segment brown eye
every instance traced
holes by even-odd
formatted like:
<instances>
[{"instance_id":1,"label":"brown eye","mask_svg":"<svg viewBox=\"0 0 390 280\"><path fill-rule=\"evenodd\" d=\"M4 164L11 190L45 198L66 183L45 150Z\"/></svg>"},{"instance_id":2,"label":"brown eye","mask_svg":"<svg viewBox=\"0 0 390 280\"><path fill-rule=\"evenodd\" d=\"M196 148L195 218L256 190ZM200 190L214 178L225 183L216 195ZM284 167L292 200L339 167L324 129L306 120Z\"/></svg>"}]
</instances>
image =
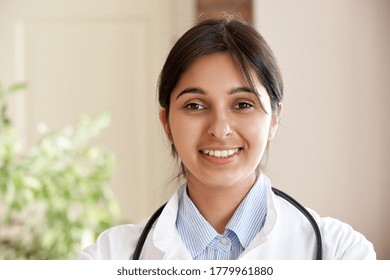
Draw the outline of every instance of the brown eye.
<instances>
[{"instance_id":1,"label":"brown eye","mask_svg":"<svg viewBox=\"0 0 390 280\"><path fill-rule=\"evenodd\" d=\"M253 108L253 105L251 103L245 102L240 102L238 103L232 108L237 109L249 109Z\"/></svg>"},{"instance_id":2,"label":"brown eye","mask_svg":"<svg viewBox=\"0 0 390 280\"><path fill-rule=\"evenodd\" d=\"M186 109L193 110L202 110L206 108L202 105L197 103L189 103L191 104L187 104L185 107Z\"/></svg>"}]
</instances>

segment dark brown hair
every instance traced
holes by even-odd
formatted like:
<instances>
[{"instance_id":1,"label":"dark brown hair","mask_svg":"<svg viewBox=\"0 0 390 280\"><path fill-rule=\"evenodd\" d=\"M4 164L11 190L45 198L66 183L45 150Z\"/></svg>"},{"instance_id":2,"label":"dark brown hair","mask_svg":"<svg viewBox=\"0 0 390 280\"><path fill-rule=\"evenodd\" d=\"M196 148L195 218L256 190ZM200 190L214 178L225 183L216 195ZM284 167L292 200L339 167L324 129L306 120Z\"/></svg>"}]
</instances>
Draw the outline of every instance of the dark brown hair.
<instances>
[{"instance_id":1,"label":"dark brown hair","mask_svg":"<svg viewBox=\"0 0 390 280\"><path fill-rule=\"evenodd\" d=\"M212 19L206 20L196 25L187 31L176 43L171 50L162 69L159 79L158 88L158 96L159 102L162 108L166 109L166 118L169 122L170 96L182 75L194 60L202 56L218 53L228 53L233 59L242 72L249 86L253 92L257 92L254 82L254 78L258 79L266 89L269 95L271 103L272 113L278 114L278 104L283 100L283 84L280 72L275 58L270 48L262 36L251 26L247 23L239 19L226 17L218 20ZM174 146L172 144L172 152L173 156L177 156ZM183 172L186 171L182 163L181 163ZM259 96L258 100L261 105ZM253 73L257 76L253 77Z\"/></svg>"}]
</instances>

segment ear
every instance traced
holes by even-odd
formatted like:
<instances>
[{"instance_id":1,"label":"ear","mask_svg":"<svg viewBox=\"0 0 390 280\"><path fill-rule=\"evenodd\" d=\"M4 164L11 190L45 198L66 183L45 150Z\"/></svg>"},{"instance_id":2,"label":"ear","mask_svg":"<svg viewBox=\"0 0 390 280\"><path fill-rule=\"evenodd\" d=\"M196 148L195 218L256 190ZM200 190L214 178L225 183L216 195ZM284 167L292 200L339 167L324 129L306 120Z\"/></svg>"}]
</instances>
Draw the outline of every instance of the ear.
<instances>
[{"instance_id":1,"label":"ear","mask_svg":"<svg viewBox=\"0 0 390 280\"><path fill-rule=\"evenodd\" d=\"M159 118L162 125L164 129L166 135L171 144L173 143L171 133L169 126L169 123L167 117L166 110L165 108L161 108L159 114Z\"/></svg>"},{"instance_id":2,"label":"ear","mask_svg":"<svg viewBox=\"0 0 390 280\"><path fill-rule=\"evenodd\" d=\"M274 137L276 133L278 127L279 121L281 117L283 109L283 105L280 101L278 104L278 111L274 113L273 114L270 128L268 141L271 141Z\"/></svg>"}]
</instances>

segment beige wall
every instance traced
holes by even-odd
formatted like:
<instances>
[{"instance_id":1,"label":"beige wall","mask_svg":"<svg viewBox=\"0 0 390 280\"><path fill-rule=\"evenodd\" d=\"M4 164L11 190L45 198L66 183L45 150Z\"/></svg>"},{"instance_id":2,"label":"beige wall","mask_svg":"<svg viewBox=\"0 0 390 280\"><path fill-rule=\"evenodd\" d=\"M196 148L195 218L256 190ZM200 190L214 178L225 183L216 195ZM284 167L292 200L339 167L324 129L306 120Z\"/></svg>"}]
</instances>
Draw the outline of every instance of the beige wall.
<instances>
[{"instance_id":1,"label":"beige wall","mask_svg":"<svg viewBox=\"0 0 390 280\"><path fill-rule=\"evenodd\" d=\"M285 84L285 109L278 135L273 144L266 172L271 178L274 185L290 193L307 206L316 210L322 215L338 218L350 224L373 242L379 258L390 259L390 185L389 181L390 151L388 144L390 140L390 78L390 0L319 0L315 1L299 0L290 1L274 0L260 0L255 2L256 25L270 44L280 62Z\"/></svg>"}]
</instances>

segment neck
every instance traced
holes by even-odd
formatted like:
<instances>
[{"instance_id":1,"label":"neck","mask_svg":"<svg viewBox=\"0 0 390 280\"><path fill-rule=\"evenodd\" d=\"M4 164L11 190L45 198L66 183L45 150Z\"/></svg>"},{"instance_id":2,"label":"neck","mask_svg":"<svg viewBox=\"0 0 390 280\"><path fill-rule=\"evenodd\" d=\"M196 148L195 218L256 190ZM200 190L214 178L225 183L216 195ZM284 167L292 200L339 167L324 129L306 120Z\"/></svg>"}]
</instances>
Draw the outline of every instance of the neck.
<instances>
[{"instance_id":1,"label":"neck","mask_svg":"<svg viewBox=\"0 0 390 280\"><path fill-rule=\"evenodd\" d=\"M205 219L218 233L222 234L225 230L227 224L242 201L248 193L253 185L256 178L255 176L251 177L235 186L222 187L216 188L210 187L200 183L195 180L188 179L188 194L194 204Z\"/></svg>"}]
</instances>

